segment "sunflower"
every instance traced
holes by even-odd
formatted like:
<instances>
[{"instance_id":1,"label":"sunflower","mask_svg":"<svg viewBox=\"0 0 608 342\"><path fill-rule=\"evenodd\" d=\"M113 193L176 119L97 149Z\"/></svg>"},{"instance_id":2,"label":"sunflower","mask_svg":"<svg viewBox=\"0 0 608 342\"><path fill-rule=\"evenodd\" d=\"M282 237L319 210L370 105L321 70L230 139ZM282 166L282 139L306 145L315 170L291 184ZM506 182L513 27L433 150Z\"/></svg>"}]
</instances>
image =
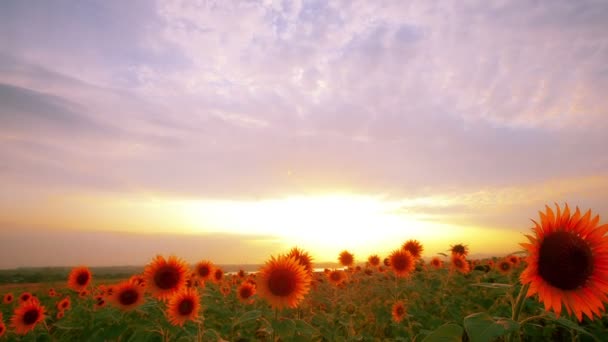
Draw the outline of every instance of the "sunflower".
<instances>
[{"instance_id":1,"label":"sunflower","mask_svg":"<svg viewBox=\"0 0 608 342\"><path fill-rule=\"evenodd\" d=\"M56 306L58 310L62 311L69 310L71 307L71 302L70 297L67 297L66 295L66 297L59 301Z\"/></svg>"},{"instance_id":2,"label":"sunflower","mask_svg":"<svg viewBox=\"0 0 608 342\"><path fill-rule=\"evenodd\" d=\"M61 311L58 311L56 315L56 319L59 320L63 318L65 314L65 312L60 310Z\"/></svg>"},{"instance_id":3,"label":"sunflower","mask_svg":"<svg viewBox=\"0 0 608 342\"><path fill-rule=\"evenodd\" d=\"M409 251L412 257L416 258L414 259L419 259L424 248L423 247L420 243L419 241L415 240L411 239L413 240L408 240L402 247L402 249Z\"/></svg>"},{"instance_id":4,"label":"sunflower","mask_svg":"<svg viewBox=\"0 0 608 342\"><path fill-rule=\"evenodd\" d=\"M399 277L405 277L409 275L413 271L415 267L415 263L416 259L412 256L410 252L404 249L398 249L393 251L389 257L391 267L395 274Z\"/></svg>"},{"instance_id":5,"label":"sunflower","mask_svg":"<svg viewBox=\"0 0 608 342\"><path fill-rule=\"evenodd\" d=\"M5 304L9 304L13 301L14 297L12 293L8 293L4 295L3 299L3 303Z\"/></svg>"},{"instance_id":6,"label":"sunflower","mask_svg":"<svg viewBox=\"0 0 608 342\"><path fill-rule=\"evenodd\" d=\"M220 286L220 291L224 297L228 296L231 292L231 286L228 284L224 283L224 284Z\"/></svg>"},{"instance_id":7,"label":"sunflower","mask_svg":"<svg viewBox=\"0 0 608 342\"><path fill-rule=\"evenodd\" d=\"M252 302L251 297L255 294L256 290L255 286L249 282L245 281L238 287L237 292L237 296L241 302L247 303L251 303Z\"/></svg>"},{"instance_id":8,"label":"sunflower","mask_svg":"<svg viewBox=\"0 0 608 342\"><path fill-rule=\"evenodd\" d=\"M500 273L504 274L508 274L510 273L513 266L513 264L508 259L504 259L497 264L497 268Z\"/></svg>"},{"instance_id":9,"label":"sunflower","mask_svg":"<svg viewBox=\"0 0 608 342\"><path fill-rule=\"evenodd\" d=\"M172 295L185 287L186 279L186 275L188 268L186 263L182 260L174 256L171 256L167 259L159 255L155 257L151 263L147 265L144 271L144 275L146 286L153 296L161 300L167 299Z\"/></svg>"},{"instance_id":10,"label":"sunflower","mask_svg":"<svg viewBox=\"0 0 608 342\"><path fill-rule=\"evenodd\" d=\"M514 255L511 255L507 257L508 261L514 265L518 265L518 264L520 260L518 256Z\"/></svg>"},{"instance_id":11,"label":"sunflower","mask_svg":"<svg viewBox=\"0 0 608 342\"><path fill-rule=\"evenodd\" d=\"M309 291L310 287L311 277L301 264L293 257L281 256L277 258L272 257L260 270L257 279L257 288L259 296L267 300L272 307L279 308L290 307L294 309Z\"/></svg>"},{"instance_id":12,"label":"sunflower","mask_svg":"<svg viewBox=\"0 0 608 342\"><path fill-rule=\"evenodd\" d=\"M124 311L129 311L141 305L144 301L144 289L140 286L130 281L126 281L116 285L111 300L114 305L120 309Z\"/></svg>"},{"instance_id":13,"label":"sunflower","mask_svg":"<svg viewBox=\"0 0 608 342\"><path fill-rule=\"evenodd\" d=\"M454 269L460 272L461 273L466 274L470 272L470 266L468 262L463 254L453 254L451 258L451 263L452 269Z\"/></svg>"},{"instance_id":14,"label":"sunflower","mask_svg":"<svg viewBox=\"0 0 608 342\"><path fill-rule=\"evenodd\" d=\"M443 261L438 257L433 257L430 262L430 264L433 268L437 269L440 269L443 265Z\"/></svg>"},{"instance_id":15,"label":"sunflower","mask_svg":"<svg viewBox=\"0 0 608 342\"><path fill-rule=\"evenodd\" d=\"M390 259L387 257L383 259L383 262L384 266L389 267L390 267Z\"/></svg>"},{"instance_id":16,"label":"sunflower","mask_svg":"<svg viewBox=\"0 0 608 342\"><path fill-rule=\"evenodd\" d=\"M243 269L239 269L238 273L237 274L238 278L242 279L246 277L247 275L247 274Z\"/></svg>"},{"instance_id":17,"label":"sunflower","mask_svg":"<svg viewBox=\"0 0 608 342\"><path fill-rule=\"evenodd\" d=\"M195 273L200 280L204 281L211 280L214 271L214 267L212 263L211 262L206 260L202 260L195 265Z\"/></svg>"},{"instance_id":18,"label":"sunflower","mask_svg":"<svg viewBox=\"0 0 608 342\"><path fill-rule=\"evenodd\" d=\"M68 286L75 291L80 292L85 289L90 283L92 279L92 274L88 268L83 266L73 268L69 274L68 279Z\"/></svg>"},{"instance_id":19,"label":"sunflower","mask_svg":"<svg viewBox=\"0 0 608 342\"><path fill-rule=\"evenodd\" d=\"M137 274L130 277L129 281L138 286L144 287L145 289L146 284L144 276L142 275Z\"/></svg>"},{"instance_id":20,"label":"sunflower","mask_svg":"<svg viewBox=\"0 0 608 342\"><path fill-rule=\"evenodd\" d=\"M298 261L300 265L302 265L309 274L313 274L313 269L312 258L308 253L296 247L295 247L286 255L289 257L294 257Z\"/></svg>"},{"instance_id":21,"label":"sunflower","mask_svg":"<svg viewBox=\"0 0 608 342\"><path fill-rule=\"evenodd\" d=\"M199 318L200 302L200 298L196 289L188 288L178 292L170 298L167 307L167 316L170 323L175 326L182 326L186 321L191 320L193 321Z\"/></svg>"},{"instance_id":22,"label":"sunflower","mask_svg":"<svg viewBox=\"0 0 608 342\"><path fill-rule=\"evenodd\" d=\"M354 255L349 252L345 250L341 252L338 259L341 265L348 267L352 266L354 262Z\"/></svg>"},{"instance_id":23,"label":"sunflower","mask_svg":"<svg viewBox=\"0 0 608 342\"><path fill-rule=\"evenodd\" d=\"M374 254L375 255L371 255L368 257L368 261L369 265L376 267L380 264L380 259L378 255Z\"/></svg>"},{"instance_id":24,"label":"sunflower","mask_svg":"<svg viewBox=\"0 0 608 342\"><path fill-rule=\"evenodd\" d=\"M20 294L19 298L19 302L22 303L26 302L33 298L33 295L29 292L24 292Z\"/></svg>"},{"instance_id":25,"label":"sunflower","mask_svg":"<svg viewBox=\"0 0 608 342\"><path fill-rule=\"evenodd\" d=\"M327 275L329 282L336 286L341 284L342 283L346 280L346 276L344 272L339 270L331 270Z\"/></svg>"},{"instance_id":26,"label":"sunflower","mask_svg":"<svg viewBox=\"0 0 608 342\"><path fill-rule=\"evenodd\" d=\"M57 294L54 288L50 288L48 291L49 298L50 297L55 297Z\"/></svg>"},{"instance_id":27,"label":"sunflower","mask_svg":"<svg viewBox=\"0 0 608 342\"><path fill-rule=\"evenodd\" d=\"M224 271L220 268L215 268L212 275L214 283L221 283L224 277Z\"/></svg>"},{"instance_id":28,"label":"sunflower","mask_svg":"<svg viewBox=\"0 0 608 342\"><path fill-rule=\"evenodd\" d=\"M454 255L461 255L466 257L468 254L468 246L465 245L461 243L455 245L451 245L450 250L453 256Z\"/></svg>"},{"instance_id":29,"label":"sunflower","mask_svg":"<svg viewBox=\"0 0 608 342\"><path fill-rule=\"evenodd\" d=\"M538 293L540 301L544 303L546 310L552 309L558 317L564 306L569 314L574 313L580 322L583 314L592 319L596 315L600 318L608 299L608 236L604 236L608 230L608 224L599 226L599 214L593 217L590 209L582 216L578 207L572 216L567 203L562 213L557 204L555 213L547 205L545 213L539 211L541 224L534 221L534 236L526 235L530 243L520 244L528 251L527 266L520 276L522 284L530 284L528 297Z\"/></svg>"},{"instance_id":30,"label":"sunflower","mask_svg":"<svg viewBox=\"0 0 608 342\"><path fill-rule=\"evenodd\" d=\"M403 302L404 301L399 300L393 304L391 311L393 321L397 322L395 323L399 323L402 321L406 314L405 306Z\"/></svg>"},{"instance_id":31,"label":"sunflower","mask_svg":"<svg viewBox=\"0 0 608 342\"><path fill-rule=\"evenodd\" d=\"M1 319L0 321L0 337L1 337L5 334L6 330L6 326L4 322Z\"/></svg>"},{"instance_id":32,"label":"sunflower","mask_svg":"<svg viewBox=\"0 0 608 342\"><path fill-rule=\"evenodd\" d=\"M38 323L42 322L45 318L45 310L44 306L41 306L39 302L35 300L30 300L26 302L21 304L15 309L13 317L11 319L11 325L13 326L15 333L23 335L34 329Z\"/></svg>"}]
</instances>

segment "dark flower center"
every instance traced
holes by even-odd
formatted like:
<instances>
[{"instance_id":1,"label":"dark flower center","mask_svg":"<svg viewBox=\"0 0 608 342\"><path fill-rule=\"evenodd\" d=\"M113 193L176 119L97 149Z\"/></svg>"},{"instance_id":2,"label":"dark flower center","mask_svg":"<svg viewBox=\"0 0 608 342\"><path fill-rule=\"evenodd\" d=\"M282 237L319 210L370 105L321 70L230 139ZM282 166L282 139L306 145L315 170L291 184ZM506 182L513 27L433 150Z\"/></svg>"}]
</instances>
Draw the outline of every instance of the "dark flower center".
<instances>
[{"instance_id":1,"label":"dark flower center","mask_svg":"<svg viewBox=\"0 0 608 342\"><path fill-rule=\"evenodd\" d=\"M462 260L457 258L455 259L454 260L454 264L456 268L464 268L464 264Z\"/></svg>"},{"instance_id":2,"label":"dark flower center","mask_svg":"<svg viewBox=\"0 0 608 342\"><path fill-rule=\"evenodd\" d=\"M403 315L405 310L404 309L402 306L398 306L395 311L397 315L397 316L401 316Z\"/></svg>"},{"instance_id":3,"label":"dark flower center","mask_svg":"<svg viewBox=\"0 0 608 342\"><path fill-rule=\"evenodd\" d=\"M188 298L181 301L178 306L178 311L180 315L184 316L189 315L193 312L194 306L194 304L192 300Z\"/></svg>"},{"instance_id":4,"label":"dark flower center","mask_svg":"<svg viewBox=\"0 0 608 342\"><path fill-rule=\"evenodd\" d=\"M65 309L66 308L68 307L69 303L67 301L63 301L61 305L61 307Z\"/></svg>"},{"instance_id":5,"label":"dark flower center","mask_svg":"<svg viewBox=\"0 0 608 342\"><path fill-rule=\"evenodd\" d=\"M76 281L78 285L83 286L87 284L89 280L89 274L86 272L81 272L83 273L79 273L76 278Z\"/></svg>"},{"instance_id":6,"label":"dark flower center","mask_svg":"<svg viewBox=\"0 0 608 342\"><path fill-rule=\"evenodd\" d=\"M223 275L223 271L218 269L219 270L216 270L214 274L214 278L218 281L222 279Z\"/></svg>"},{"instance_id":7,"label":"dark flower center","mask_svg":"<svg viewBox=\"0 0 608 342\"><path fill-rule=\"evenodd\" d=\"M398 254L400 255L395 255L391 260L391 264L394 269L398 271L402 271L407 269L410 265L410 257L409 259L407 255Z\"/></svg>"},{"instance_id":8,"label":"dark flower center","mask_svg":"<svg viewBox=\"0 0 608 342\"><path fill-rule=\"evenodd\" d=\"M136 303L139 298L139 294L136 290L132 289L128 289L123 291L119 294L119 302L123 305L128 306L133 304Z\"/></svg>"},{"instance_id":9,"label":"dark flower center","mask_svg":"<svg viewBox=\"0 0 608 342\"><path fill-rule=\"evenodd\" d=\"M509 263L505 262L504 262L500 264L501 269L505 271L509 270L511 265Z\"/></svg>"},{"instance_id":10,"label":"dark flower center","mask_svg":"<svg viewBox=\"0 0 608 342\"><path fill-rule=\"evenodd\" d=\"M26 325L31 325L36 323L40 315L40 314L39 310L34 308L29 310L24 314L23 319L23 323Z\"/></svg>"},{"instance_id":11,"label":"dark flower center","mask_svg":"<svg viewBox=\"0 0 608 342\"><path fill-rule=\"evenodd\" d=\"M330 275L331 280L335 282L337 282L341 280L341 274L338 272L332 272Z\"/></svg>"},{"instance_id":12,"label":"dark flower center","mask_svg":"<svg viewBox=\"0 0 608 342\"><path fill-rule=\"evenodd\" d=\"M466 248L465 246L461 244L456 244L458 245L453 246L451 251L453 252L451 253L462 255L466 253Z\"/></svg>"},{"instance_id":13,"label":"dark flower center","mask_svg":"<svg viewBox=\"0 0 608 342\"><path fill-rule=\"evenodd\" d=\"M27 294L23 294L21 297L21 301L26 301L30 299L31 297L31 295Z\"/></svg>"},{"instance_id":14,"label":"dark flower center","mask_svg":"<svg viewBox=\"0 0 608 342\"><path fill-rule=\"evenodd\" d=\"M551 285L563 290L572 290L584 285L593 272L594 267L592 250L587 242L579 236L569 232L558 231L545 237L541 244L539 251L538 264L538 274Z\"/></svg>"},{"instance_id":15,"label":"dark flower center","mask_svg":"<svg viewBox=\"0 0 608 342\"><path fill-rule=\"evenodd\" d=\"M206 265L198 268L198 272L199 276L203 277L207 277L210 273L210 269Z\"/></svg>"},{"instance_id":16,"label":"dark flower center","mask_svg":"<svg viewBox=\"0 0 608 342\"><path fill-rule=\"evenodd\" d=\"M246 299L252 296L252 289L249 287L245 287L241 288L239 293L241 298Z\"/></svg>"},{"instance_id":17,"label":"dark flower center","mask_svg":"<svg viewBox=\"0 0 608 342\"><path fill-rule=\"evenodd\" d=\"M164 266L157 271L154 276L154 282L159 288L163 290L172 289L176 287L179 281L180 277L179 271L173 267L169 266Z\"/></svg>"},{"instance_id":18,"label":"dark flower center","mask_svg":"<svg viewBox=\"0 0 608 342\"><path fill-rule=\"evenodd\" d=\"M296 287L296 274L289 270L283 269L277 269L272 272L268 280L268 286L272 294L278 296L288 296L293 293Z\"/></svg>"}]
</instances>

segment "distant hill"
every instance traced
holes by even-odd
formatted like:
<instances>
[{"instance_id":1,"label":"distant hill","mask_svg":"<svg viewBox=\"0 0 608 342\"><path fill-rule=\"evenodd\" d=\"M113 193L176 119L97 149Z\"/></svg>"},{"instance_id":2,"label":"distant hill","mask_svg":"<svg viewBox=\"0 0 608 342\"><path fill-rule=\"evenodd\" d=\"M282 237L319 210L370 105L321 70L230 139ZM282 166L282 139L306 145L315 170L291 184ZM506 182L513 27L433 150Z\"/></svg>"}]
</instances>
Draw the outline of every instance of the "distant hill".
<instances>
[{"instance_id":1,"label":"distant hill","mask_svg":"<svg viewBox=\"0 0 608 342\"><path fill-rule=\"evenodd\" d=\"M24 267L14 269L0 270L0 284L31 283L54 282L67 280L68 275L72 267ZM108 266L106 267L90 267L94 279L103 280L124 279L132 275L142 273L145 266ZM263 264L224 264L219 266L228 274L236 272L242 269L247 272L256 272ZM338 263L315 263L314 268L333 268L338 267Z\"/></svg>"}]
</instances>

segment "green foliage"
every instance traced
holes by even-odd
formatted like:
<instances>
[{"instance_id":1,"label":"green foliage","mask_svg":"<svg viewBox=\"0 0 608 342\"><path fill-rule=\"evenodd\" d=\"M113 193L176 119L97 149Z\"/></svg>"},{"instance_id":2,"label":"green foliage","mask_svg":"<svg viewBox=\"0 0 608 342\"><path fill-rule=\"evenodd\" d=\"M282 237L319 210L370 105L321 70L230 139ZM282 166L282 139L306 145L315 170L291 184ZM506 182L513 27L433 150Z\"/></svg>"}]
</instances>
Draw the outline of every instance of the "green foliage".
<instances>
[{"instance_id":1,"label":"green foliage","mask_svg":"<svg viewBox=\"0 0 608 342\"><path fill-rule=\"evenodd\" d=\"M593 321L586 319L580 324L568 317L557 318L544 312L542 305L532 298L524 300L519 322L511 321L513 304L521 288L517 280L523 266L519 266L511 275L504 275L495 271L475 270L465 276L445 269L434 270L419 265L410 278L397 278L389 271L348 271L347 281L339 287L329 283L324 274L316 274L311 290L298 308L275 311L263 300L254 295L252 303L243 303L236 297L235 284L229 294L222 294L217 284L209 283L198 289L201 296L201 311L199 320L187 322L184 326L172 326L167 320L166 303L147 296L144 304L132 311L124 312L109 304L101 308L95 307L95 286L89 296L82 298L64 287L65 279L60 284L53 282L40 284L33 288L22 286L0 287L0 297L10 290L16 297L25 290L35 293L47 310L46 327L40 323L33 332L23 337L17 336L10 327L0 340L17 341L252 341L506 341L520 337L527 341L585 341L608 340L608 318ZM56 303L66 296L71 297L72 307L63 318L57 318ZM391 313L392 306L397 300L405 303L405 315L399 323L394 320ZM10 304L0 304L0 311L7 326L17 305L16 301ZM50 298L47 290L53 286L60 296ZM101 283L112 284L119 280L96 279L96 286Z\"/></svg>"}]
</instances>

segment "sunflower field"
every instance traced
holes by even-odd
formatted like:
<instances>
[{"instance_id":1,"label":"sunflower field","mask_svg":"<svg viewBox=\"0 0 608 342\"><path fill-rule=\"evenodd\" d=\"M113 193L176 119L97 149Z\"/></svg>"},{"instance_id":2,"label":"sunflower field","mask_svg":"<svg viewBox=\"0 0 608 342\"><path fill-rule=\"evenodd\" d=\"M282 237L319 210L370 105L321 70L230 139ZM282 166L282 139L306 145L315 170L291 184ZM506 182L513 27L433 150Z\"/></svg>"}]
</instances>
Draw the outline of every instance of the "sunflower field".
<instances>
[{"instance_id":1,"label":"sunflower field","mask_svg":"<svg viewBox=\"0 0 608 342\"><path fill-rule=\"evenodd\" d=\"M313 257L295 246L288 254L273 256L256 272L226 273L211 261L205 259L192 266L176 256L155 256L141 273L122 280L107 282L98 279L87 266L75 267L61 284L43 284L33 289L8 288L0 290L0 340L22 341L604 341L608 340L608 316L605 312L608 294L608 225L600 225L599 216L559 207L554 210L547 208L523 245L524 251L499 258L470 260L468 245L461 243L450 246L450 253L423 259L424 245L415 240L406 241L386 256L370 255L362 259L346 250L338 254L339 268L315 271Z\"/></svg>"}]
</instances>

